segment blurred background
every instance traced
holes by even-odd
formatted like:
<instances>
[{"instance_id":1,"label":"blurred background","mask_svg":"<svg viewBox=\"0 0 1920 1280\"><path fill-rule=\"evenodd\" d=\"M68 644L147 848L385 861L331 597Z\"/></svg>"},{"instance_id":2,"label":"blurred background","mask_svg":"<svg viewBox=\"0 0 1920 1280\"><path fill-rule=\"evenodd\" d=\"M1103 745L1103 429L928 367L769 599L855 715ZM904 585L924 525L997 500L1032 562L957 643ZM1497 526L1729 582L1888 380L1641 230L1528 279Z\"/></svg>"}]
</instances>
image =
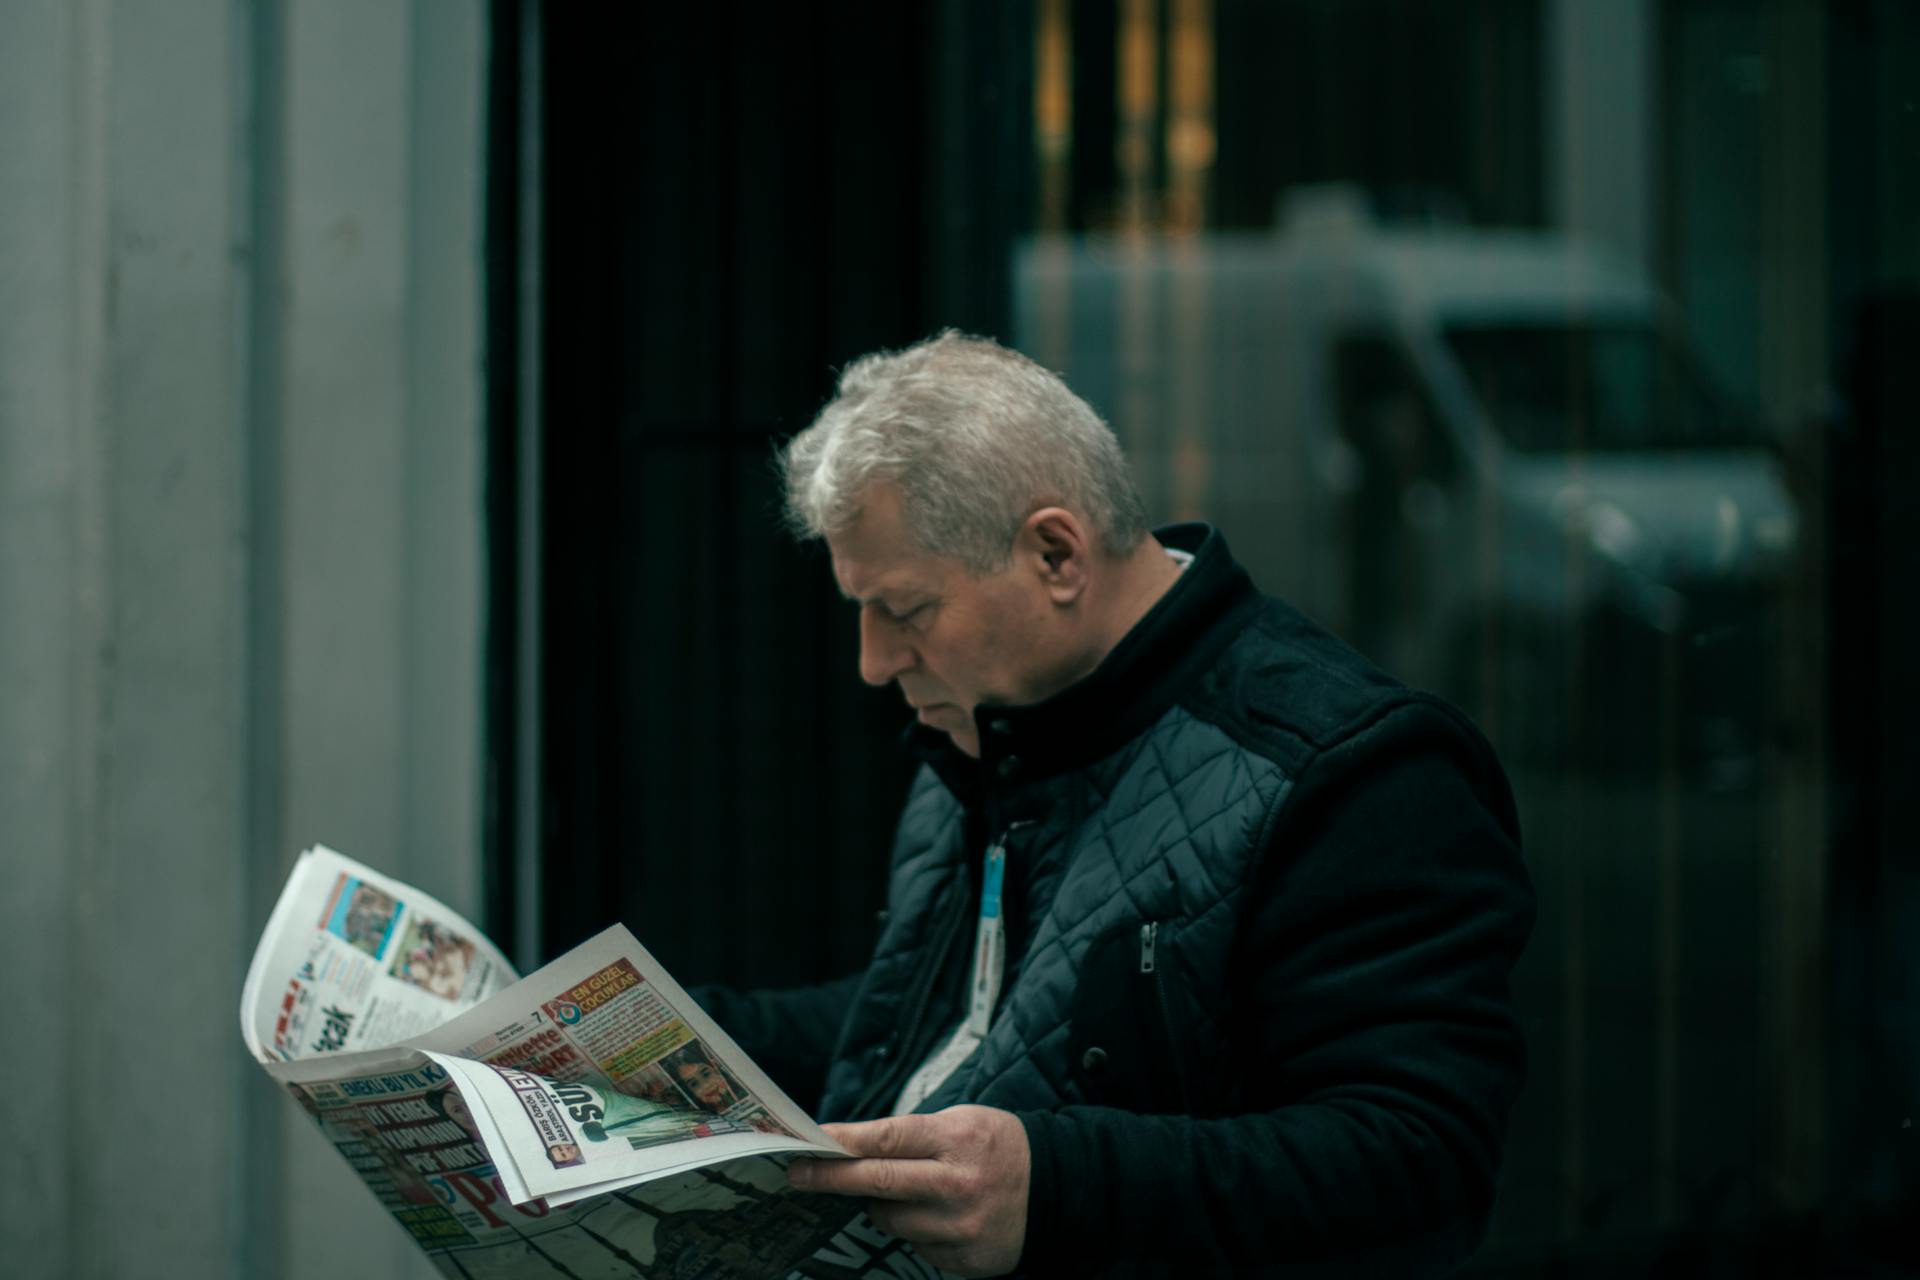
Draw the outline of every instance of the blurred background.
<instances>
[{"instance_id":1,"label":"blurred background","mask_svg":"<svg viewBox=\"0 0 1920 1280\"><path fill-rule=\"evenodd\" d=\"M422 1276L425 1262L241 1049L234 1017L244 965L296 852L323 840L468 910L527 967L622 919L684 980L783 985L852 970L872 943L888 834L907 780L897 697L859 685L853 625L820 554L783 536L771 461L853 356L950 326L998 336L1057 369L1115 425L1158 519L1213 518L1253 573L1401 676L1457 699L1491 734L1513 774L1541 916L1515 985L1533 1056L1479 1276L1873 1276L1919 1274L1920 874L1896 808L1917 773L1913 484L1920 475L1920 6L1895 0L1043 0L618 7L511 0L0 0L0 978L16 1084L0 1093L0 1257L28 1276Z\"/></svg>"}]
</instances>

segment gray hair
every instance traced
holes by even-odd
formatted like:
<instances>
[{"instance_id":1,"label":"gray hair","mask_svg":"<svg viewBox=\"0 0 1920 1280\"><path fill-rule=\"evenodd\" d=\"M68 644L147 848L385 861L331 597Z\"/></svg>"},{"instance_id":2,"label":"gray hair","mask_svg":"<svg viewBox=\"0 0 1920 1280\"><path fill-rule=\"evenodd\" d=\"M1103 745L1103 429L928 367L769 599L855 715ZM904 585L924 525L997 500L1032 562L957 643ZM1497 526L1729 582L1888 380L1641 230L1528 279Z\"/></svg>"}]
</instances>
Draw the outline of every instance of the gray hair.
<instances>
[{"instance_id":1,"label":"gray hair","mask_svg":"<svg viewBox=\"0 0 1920 1280\"><path fill-rule=\"evenodd\" d=\"M1015 536L1028 515L1045 505L1063 504L1087 518L1102 548L1114 556L1129 553L1146 533L1145 512L1117 440L1102 419L1055 375L1025 356L991 341L948 330L908 348L865 355L843 370L835 396L810 425L788 444L782 458L789 521L801 537L822 537L842 531L858 518L865 493L875 483L891 482L900 489L907 528L923 552L959 559L977 576L1007 565Z\"/></svg>"}]
</instances>

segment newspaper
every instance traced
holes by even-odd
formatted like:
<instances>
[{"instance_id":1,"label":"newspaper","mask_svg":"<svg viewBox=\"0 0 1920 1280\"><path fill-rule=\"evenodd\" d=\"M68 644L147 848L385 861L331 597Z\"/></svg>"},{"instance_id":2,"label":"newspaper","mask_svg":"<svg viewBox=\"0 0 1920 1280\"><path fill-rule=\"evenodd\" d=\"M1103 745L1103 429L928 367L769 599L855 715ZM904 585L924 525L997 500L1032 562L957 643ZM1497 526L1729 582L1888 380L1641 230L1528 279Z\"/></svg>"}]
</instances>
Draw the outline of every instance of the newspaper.
<instances>
[{"instance_id":1,"label":"newspaper","mask_svg":"<svg viewBox=\"0 0 1920 1280\"><path fill-rule=\"evenodd\" d=\"M796 1155L836 1158L846 1154L749 1059L621 925L610 928L525 979L481 932L441 902L327 848L317 847L301 855L260 941L243 988L240 1016L245 1044L271 1077L286 1088L443 1274L459 1277L937 1277L942 1273L872 1224L858 1200L791 1190L784 1167Z\"/></svg>"}]
</instances>

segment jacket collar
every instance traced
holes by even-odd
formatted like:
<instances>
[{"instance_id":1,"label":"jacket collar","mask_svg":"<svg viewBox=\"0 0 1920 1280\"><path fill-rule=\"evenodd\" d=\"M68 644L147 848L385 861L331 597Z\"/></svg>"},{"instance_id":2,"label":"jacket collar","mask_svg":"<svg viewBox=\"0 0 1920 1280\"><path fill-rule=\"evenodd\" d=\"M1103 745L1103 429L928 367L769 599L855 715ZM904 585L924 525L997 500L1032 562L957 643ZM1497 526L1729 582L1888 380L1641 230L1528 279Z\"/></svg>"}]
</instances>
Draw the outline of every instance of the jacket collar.
<instances>
[{"instance_id":1,"label":"jacket collar","mask_svg":"<svg viewBox=\"0 0 1920 1280\"><path fill-rule=\"evenodd\" d=\"M947 734L915 723L905 733L910 750L933 767L959 800L973 808L985 793L1010 790L1109 756L1155 723L1213 663L1240 630L1259 598L1247 573L1233 560L1223 536L1210 525L1197 522L1160 527L1153 535L1166 547L1191 552L1194 558L1171 587L1087 676L1042 702L1024 706L981 706L974 711L982 753L977 761L956 749Z\"/></svg>"}]
</instances>

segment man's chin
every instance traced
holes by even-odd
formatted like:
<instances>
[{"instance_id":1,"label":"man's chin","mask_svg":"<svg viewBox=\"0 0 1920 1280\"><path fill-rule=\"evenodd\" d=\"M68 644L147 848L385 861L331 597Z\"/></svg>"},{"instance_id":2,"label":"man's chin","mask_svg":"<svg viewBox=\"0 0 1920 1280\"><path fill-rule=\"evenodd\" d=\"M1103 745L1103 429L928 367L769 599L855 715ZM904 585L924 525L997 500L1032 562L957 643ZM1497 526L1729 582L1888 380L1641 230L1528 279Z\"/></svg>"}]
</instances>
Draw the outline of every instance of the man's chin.
<instances>
[{"instance_id":1,"label":"man's chin","mask_svg":"<svg viewBox=\"0 0 1920 1280\"><path fill-rule=\"evenodd\" d=\"M920 724L946 733L956 748L969 757L979 758L978 732L971 714L952 704L943 703L917 708L916 717Z\"/></svg>"}]
</instances>

